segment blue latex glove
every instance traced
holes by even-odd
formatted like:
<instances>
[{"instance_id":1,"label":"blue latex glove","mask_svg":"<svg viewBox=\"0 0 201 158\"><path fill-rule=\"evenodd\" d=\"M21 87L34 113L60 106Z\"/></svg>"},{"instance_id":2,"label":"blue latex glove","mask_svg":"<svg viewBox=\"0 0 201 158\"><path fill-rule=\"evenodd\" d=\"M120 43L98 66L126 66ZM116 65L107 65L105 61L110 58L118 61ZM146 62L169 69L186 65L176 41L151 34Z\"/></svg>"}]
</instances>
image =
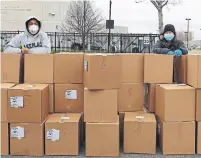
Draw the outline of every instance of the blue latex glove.
<instances>
[{"instance_id":1,"label":"blue latex glove","mask_svg":"<svg viewBox=\"0 0 201 158\"><path fill-rule=\"evenodd\" d=\"M176 54L172 51L170 51L169 50L168 55L174 55Z\"/></svg>"},{"instance_id":2,"label":"blue latex glove","mask_svg":"<svg viewBox=\"0 0 201 158\"><path fill-rule=\"evenodd\" d=\"M178 48L175 52L175 56L181 56L182 55L182 51L179 49Z\"/></svg>"}]
</instances>

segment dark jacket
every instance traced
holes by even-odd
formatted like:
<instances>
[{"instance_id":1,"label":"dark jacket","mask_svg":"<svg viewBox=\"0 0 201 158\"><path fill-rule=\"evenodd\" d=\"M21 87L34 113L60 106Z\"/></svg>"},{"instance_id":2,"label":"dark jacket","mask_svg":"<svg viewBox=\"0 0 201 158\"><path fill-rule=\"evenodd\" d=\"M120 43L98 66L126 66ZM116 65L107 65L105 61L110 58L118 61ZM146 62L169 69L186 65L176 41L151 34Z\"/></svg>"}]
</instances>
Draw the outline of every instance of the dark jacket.
<instances>
[{"instance_id":1,"label":"dark jacket","mask_svg":"<svg viewBox=\"0 0 201 158\"><path fill-rule=\"evenodd\" d=\"M182 54L184 55L188 54L188 51L183 42L179 40L175 39L172 41L167 41L164 39L157 41L153 48L153 53L160 54L166 54L170 51L174 51L178 49L182 50Z\"/></svg>"}]
</instances>

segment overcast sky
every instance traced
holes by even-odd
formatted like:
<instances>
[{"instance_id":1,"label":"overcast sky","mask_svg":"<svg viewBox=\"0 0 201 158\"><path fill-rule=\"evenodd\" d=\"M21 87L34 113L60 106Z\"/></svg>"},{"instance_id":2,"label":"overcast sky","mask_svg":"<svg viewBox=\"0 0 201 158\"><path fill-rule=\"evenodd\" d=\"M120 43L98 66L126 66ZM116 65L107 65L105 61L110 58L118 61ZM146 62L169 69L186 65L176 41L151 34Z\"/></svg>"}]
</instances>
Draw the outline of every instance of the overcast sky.
<instances>
[{"instance_id":1,"label":"overcast sky","mask_svg":"<svg viewBox=\"0 0 201 158\"><path fill-rule=\"evenodd\" d=\"M156 33L158 29L158 14L156 9L150 2L150 0L145 0L145 2L141 3L135 3L135 0L112 0L112 19L115 20L115 25L122 26L127 26L129 29L129 33ZM169 10L166 6L163 11L164 15L164 24L173 23L178 31L182 30L186 31L187 29L187 23L186 18L191 18L190 25L190 30L194 31L194 39L197 40L201 40L201 0L180 0L181 4L174 6L169 5ZM104 18L108 19L109 15L109 0L95 0L95 3L97 7L101 9L103 14Z\"/></svg>"}]
</instances>

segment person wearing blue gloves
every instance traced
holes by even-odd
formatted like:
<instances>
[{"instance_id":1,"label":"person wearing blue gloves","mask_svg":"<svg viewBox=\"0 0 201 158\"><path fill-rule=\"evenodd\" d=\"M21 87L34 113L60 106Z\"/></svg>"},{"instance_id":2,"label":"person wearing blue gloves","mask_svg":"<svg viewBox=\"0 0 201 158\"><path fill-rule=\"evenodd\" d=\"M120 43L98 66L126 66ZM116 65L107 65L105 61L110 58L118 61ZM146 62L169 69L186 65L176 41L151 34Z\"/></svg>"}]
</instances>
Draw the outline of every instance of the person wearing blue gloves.
<instances>
[{"instance_id":1,"label":"person wearing blue gloves","mask_svg":"<svg viewBox=\"0 0 201 158\"><path fill-rule=\"evenodd\" d=\"M176 32L175 27L171 24L167 24L164 29L163 34L163 38L157 41L153 48L153 53L160 54L166 54L170 55L179 56L188 54L188 51L185 46L184 43L176 38Z\"/></svg>"}]
</instances>

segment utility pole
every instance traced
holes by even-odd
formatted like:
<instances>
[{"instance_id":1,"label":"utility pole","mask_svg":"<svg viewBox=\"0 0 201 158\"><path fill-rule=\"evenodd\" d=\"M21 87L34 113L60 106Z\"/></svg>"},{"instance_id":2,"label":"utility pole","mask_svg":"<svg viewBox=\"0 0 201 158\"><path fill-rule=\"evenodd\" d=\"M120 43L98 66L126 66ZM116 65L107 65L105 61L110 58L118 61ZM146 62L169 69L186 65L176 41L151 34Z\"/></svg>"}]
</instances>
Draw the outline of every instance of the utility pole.
<instances>
[{"instance_id":1,"label":"utility pole","mask_svg":"<svg viewBox=\"0 0 201 158\"><path fill-rule=\"evenodd\" d=\"M189 47L189 22L191 19L190 18L186 18L187 22L187 50Z\"/></svg>"},{"instance_id":2,"label":"utility pole","mask_svg":"<svg viewBox=\"0 0 201 158\"><path fill-rule=\"evenodd\" d=\"M110 41L111 33L111 29L109 28L108 41L108 54L110 51ZM110 0L109 7L109 20L111 20L111 13L112 1Z\"/></svg>"},{"instance_id":3,"label":"utility pole","mask_svg":"<svg viewBox=\"0 0 201 158\"><path fill-rule=\"evenodd\" d=\"M84 3L83 9L84 7L84 9L83 13L84 11L83 16L83 38L82 36L83 40L82 39L83 43L83 52L85 52L85 39L86 25L86 0L84 0L83 4Z\"/></svg>"}]
</instances>

